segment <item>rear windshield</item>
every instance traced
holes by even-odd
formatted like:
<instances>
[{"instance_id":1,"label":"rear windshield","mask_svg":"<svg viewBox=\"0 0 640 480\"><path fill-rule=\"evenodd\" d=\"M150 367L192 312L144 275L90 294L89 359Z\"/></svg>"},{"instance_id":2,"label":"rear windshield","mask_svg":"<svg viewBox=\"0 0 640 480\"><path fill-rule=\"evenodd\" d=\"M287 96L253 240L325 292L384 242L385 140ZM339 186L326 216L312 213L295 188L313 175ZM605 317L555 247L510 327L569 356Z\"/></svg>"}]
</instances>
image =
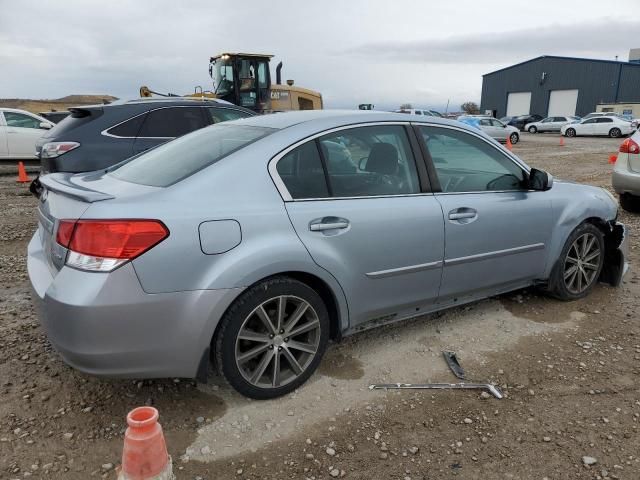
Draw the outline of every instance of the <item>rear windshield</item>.
<instances>
[{"instance_id":1,"label":"rear windshield","mask_svg":"<svg viewBox=\"0 0 640 480\"><path fill-rule=\"evenodd\" d=\"M163 187L171 185L220 160L226 156L275 131L275 129L260 127L223 124L202 129L161 145L148 152L136 157L112 170L109 174L121 180L144 185Z\"/></svg>"},{"instance_id":2,"label":"rear windshield","mask_svg":"<svg viewBox=\"0 0 640 480\"><path fill-rule=\"evenodd\" d=\"M63 119L43 136L48 138L52 137L56 137L62 134L84 125L98 118L103 114L103 109L74 109L67 117Z\"/></svg>"}]
</instances>

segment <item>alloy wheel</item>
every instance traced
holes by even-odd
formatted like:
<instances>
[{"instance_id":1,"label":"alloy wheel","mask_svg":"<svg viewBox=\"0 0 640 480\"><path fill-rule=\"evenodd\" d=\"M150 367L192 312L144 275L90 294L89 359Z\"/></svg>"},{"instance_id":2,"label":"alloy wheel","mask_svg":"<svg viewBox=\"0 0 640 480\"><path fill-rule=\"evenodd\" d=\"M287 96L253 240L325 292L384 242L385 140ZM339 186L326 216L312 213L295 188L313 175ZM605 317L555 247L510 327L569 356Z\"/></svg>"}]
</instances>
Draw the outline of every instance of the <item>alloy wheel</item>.
<instances>
[{"instance_id":1,"label":"alloy wheel","mask_svg":"<svg viewBox=\"0 0 640 480\"><path fill-rule=\"evenodd\" d=\"M564 280L567 290L573 294L581 294L593 284L600 269L602 254L598 240L594 234L590 233L585 233L577 238L573 243L569 250L565 259L564 268Z\"/></svg>"},{"instance_id":2,"label":"alloy wheel","mask_svg":"<svg viewBox=\"0 0 640 480\"><path fill-rule=\"evenodd\" d=\"M320 322L317 313L308 302L298 297L282 295L263 302L246 317L236 338L235 353L236 364L244 379L256 387L265 388L277 388L292 382L304 372L314 359L318 351L321 334Z\"/></svg>"},{"instance_id":3,"label":"alloy wheel","mask_svg":"<svg viewBox=\"0 0 640 480\"><path fill-rule=\"evenodd\" d=\"M566 136L570 137L574 137L576 134L575 130L571 128L566 130Z\"/></svg>"}]
</instances>

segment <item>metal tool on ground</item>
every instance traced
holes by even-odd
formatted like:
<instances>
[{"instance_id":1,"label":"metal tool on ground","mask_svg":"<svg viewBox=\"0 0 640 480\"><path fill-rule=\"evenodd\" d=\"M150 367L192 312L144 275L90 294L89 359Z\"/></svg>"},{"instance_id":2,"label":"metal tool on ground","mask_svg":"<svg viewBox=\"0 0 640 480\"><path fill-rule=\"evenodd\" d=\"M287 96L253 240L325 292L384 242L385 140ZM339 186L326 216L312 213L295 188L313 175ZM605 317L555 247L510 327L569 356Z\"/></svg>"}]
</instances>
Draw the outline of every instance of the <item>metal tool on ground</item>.
<instances>
[{"instance_id":1,"label":"metal tool on ground","mask_svg":"<svg viewBox=\"0 0 640 480\"><path fill-rule=\"evenodd\" d=\"M369 386L370 390L404 389L476 389L486 391L493 395L496 399L501 399L503 396L500 390L495 385L489 384L463 383L434 383L420 384L398 383L393 384L374 384Z\"/></svg>"}]
</instances>

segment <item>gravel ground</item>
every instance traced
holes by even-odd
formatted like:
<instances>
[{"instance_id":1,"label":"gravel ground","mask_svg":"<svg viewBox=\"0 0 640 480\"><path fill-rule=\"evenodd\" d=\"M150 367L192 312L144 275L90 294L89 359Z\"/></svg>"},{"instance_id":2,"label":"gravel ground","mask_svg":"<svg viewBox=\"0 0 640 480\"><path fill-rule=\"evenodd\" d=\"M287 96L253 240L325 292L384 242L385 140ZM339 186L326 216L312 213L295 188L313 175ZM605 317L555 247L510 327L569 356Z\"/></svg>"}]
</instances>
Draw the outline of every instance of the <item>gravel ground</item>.
<instances>
[{"instance_id":1,"label":"gravel ground","mask_svg":"<svg viewBox=\"0 0 640 480\"><path fill-rule=\"evenodd\" d=\"M103 381L75 372L63 363L49 345L32 308L25 266L25 247L35 227L35 201L5 167L0 172L0 354L0 478L115 478L114 467L120 460L125 413L134 406L148 404L158 407L178 479L266 478L483 479L640 479L640 389L640 329L636 312L640 305L638 275L633 269L618 290L600 284L587 299L569 303L555 301L528 289L396 325L366 332L331 347L318 372L300 391L277 401L252 402L233 393L214 376L206 386L178 378L159 381ZM609 155L617 150L620 140L582 138L566 140L562 148L557 135L524 135L513 151L531 165L550 171L554 176L610 188ZM470 378L494 381L504 389L505 399L498 400L471 392L368 391L368 383L398 381L455 381L439 354L444 349L455 349ZM621 219L634 232L638 230L639 218L621 211ZM638 261L638 239L631 235L631 262Z\"/></svg>"}]
</instances>

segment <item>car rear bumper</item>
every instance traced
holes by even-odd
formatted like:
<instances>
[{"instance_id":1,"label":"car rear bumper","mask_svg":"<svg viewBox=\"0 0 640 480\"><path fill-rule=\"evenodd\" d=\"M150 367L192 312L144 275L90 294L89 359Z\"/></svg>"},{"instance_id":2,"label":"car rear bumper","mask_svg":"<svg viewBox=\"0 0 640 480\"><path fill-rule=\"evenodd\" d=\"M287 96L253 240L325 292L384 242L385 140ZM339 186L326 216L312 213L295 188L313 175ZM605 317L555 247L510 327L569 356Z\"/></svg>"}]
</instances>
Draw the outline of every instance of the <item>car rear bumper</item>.
<instances>
[{"instance_id":1,"label":"car rear bumper","mask_svg":"<svg viewBox=\"0 0 640 480\"><path fill-rule=\"evenodd\" d=\"M612 185L617 194L630 194L640 196L640 173L634 173L627 169L614 169L612 176Z\"/></svg>"},{"instance_id":2,"label":"car rear bumper","mask_svg":"<svg viewBox=\"0 0 640 480\"><path fill-rule=\"evenodd\" d=\"M108 274L87 272L64 267L54 276L47 265L37 234L29 243L27 267L40 317L51 343L69 365L83 372L101 376L131 378L183 377L194 378L197 374L201 360L207 352L218 321L232 301L243 289L200 290L153 294L144 292L130 263Z\"/></svg>"}]
</instances>

